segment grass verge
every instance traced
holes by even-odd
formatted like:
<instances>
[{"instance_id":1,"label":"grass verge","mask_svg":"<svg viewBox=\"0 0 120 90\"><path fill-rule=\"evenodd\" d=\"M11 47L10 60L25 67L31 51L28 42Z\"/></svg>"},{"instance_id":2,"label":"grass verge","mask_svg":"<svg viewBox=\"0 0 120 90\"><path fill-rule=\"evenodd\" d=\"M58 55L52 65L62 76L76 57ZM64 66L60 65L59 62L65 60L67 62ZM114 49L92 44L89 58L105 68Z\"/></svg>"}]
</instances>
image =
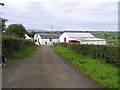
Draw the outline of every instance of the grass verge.
<instances>
[{"instance_id":1,"label":"grass verge","mask_svg":"<svg viewBox=\"0 0 120 90\"><path fill-rule=\"evenodd\" d=\"M98 59L94 59L89 56L79 54L75 52L74 51L62 46L58 45L54 46L52 48L68 60L73 64L79 69L89 76L97 82L99 83L106 88L118 88L118 68L109 64L104 63L102 60Z\"/></svg>"},{"instance_id":2,"label":"grass verge","mask_svg":"<svg viewBox=\"0 0 120 90\"><path fill-rule=\"evenodd\" d=\"M24 58L29 56L33 54L39 46L35 45L30 47L29 47L23 50L18 51L10 52L7 53L7 58L14 59Z\"/></svg>"}]
</instances>

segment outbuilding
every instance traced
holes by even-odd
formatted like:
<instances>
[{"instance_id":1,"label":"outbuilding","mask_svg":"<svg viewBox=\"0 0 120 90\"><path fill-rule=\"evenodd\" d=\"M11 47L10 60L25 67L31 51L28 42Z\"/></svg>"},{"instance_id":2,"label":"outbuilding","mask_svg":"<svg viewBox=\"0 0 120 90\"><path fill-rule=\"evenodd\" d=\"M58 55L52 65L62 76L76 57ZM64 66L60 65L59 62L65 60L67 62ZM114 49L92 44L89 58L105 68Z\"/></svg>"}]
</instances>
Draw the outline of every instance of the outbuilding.
<instances>
[{"instance_id":1,"label":"outbuilding","mask_svg":"<svg viewBox=\"0 0 120 90\"><path fill-rule=\"evenodd\" d=\"M64 43L62 42L67 43L73 43L84 44L88 44L101 45L106 45L106 40L104 39L97 38L90 33L72 33L66 32L62 34L59 39L60 43Z\"/></svg>"},{"instance_id":2,"label":"outbuilding","mask_svg":"<svg viewBox=\"0 0 120 90\"><path fill-rule=\"evenodd\" d=\"M32 40L32 38L26 34L25 35L25 39L28 40Z\"/></svg>"}]
</instances>

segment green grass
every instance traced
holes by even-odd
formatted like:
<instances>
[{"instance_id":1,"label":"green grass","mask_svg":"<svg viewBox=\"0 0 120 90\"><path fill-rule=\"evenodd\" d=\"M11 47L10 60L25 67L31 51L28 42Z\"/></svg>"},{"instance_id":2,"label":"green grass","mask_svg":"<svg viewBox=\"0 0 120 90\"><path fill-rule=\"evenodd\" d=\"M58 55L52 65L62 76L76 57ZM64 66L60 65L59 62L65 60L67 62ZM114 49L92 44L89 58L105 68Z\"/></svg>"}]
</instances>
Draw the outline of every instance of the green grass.
<instances>
[{"instance_id":1,"label":"green grass","mask_svg":"<svg viewBox=\"0 0 120 90\"><path fill-rule=\"evenodd\" d=\"M92 32L92 34L98 38L102 38L106 39L108 43L112 43L116 44L120 43L118 41L119 33L117 32ZM114 37L114 38L113 39L113 37Z\"/></svg>"},{"instance_id":2,"label":"green grass","mask_svg":"<svg viewBox=\"0 0 120 90\"><path fill-rule=\"evenodd\" d=\"M35 45L30 47L29 47L23 50L11 52L8 52L7 57L7 58L14 59L18 59L27 57L31 55L36 51L39 46Z\"/></svg>"},{"instance_id":3,"label":"green grass","mask_svg":"<svg viewBox=\"0 0 120 90\"><path fill-rule=\"evenodd\" d=\"M74 51L62 46L58 45L54 46L53 45L53 49L56 51L68 60L73 64L79 69L89 76L97 82L99 83L106 88L118 88L118 68L109 64L104 63L102 60L98 59L94 59L89 56L79 54L75 52Z\"/></svg>"}]
</instances>

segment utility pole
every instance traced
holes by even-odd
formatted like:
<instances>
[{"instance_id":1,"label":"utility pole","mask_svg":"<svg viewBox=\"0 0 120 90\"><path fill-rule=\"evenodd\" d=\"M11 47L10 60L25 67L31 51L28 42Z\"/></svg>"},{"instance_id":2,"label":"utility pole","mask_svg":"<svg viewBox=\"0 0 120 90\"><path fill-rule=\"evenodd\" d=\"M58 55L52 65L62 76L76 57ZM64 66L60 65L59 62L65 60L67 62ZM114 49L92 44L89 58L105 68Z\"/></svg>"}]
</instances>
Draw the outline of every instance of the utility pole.
<instances>
[{"instance_id":1,"label":"utility pole","mask_svg":"<svg viewBox=\"0 0 120 90\"><path fill-rule=\"evenodd\" d=\"M52 33L53 31L53 26L51 27L52 29Z\"/></svg>"},{"instance_id":2,"label":"utility pole","mask_svg":"<svg viewBox=\"0 0 120 90\"><path fill-rule=\"evenodd\" d=\"M53 28L55 27L51 26L52 34L53 32Z\"/></svg>"},{"instance_id":3,"label":"utility pole","mask_svg":"<svg viewBox=\"0 0 120 90\"><path fill-rule=\"evenodd\" d=\"M0 28L3 32L3 21L4 21L2 17L0 17ZM4 6L4 3L0 3L1 6ZM1 13L0 12L0 14L1 14Z\"/></svg>"}]
</instances>

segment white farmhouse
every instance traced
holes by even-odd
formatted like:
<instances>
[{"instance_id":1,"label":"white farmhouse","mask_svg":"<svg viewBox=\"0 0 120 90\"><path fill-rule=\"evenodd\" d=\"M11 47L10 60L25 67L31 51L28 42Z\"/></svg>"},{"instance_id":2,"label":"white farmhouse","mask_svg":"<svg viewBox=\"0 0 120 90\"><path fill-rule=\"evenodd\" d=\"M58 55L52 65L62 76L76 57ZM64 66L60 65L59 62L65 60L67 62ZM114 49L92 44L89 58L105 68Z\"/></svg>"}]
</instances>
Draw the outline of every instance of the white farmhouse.
<instances>
[{"instance_id":1,"label":"white farmhouse","mask_svg":"<svg viewBox=\"0 0 120 90\"><path fill-rule=\"evenodd\" d=\"M60 43L64 42L65 43L73 43L84 44L88 44L101 45L106 45L106 40L104 39L97 38L90 33L72 33L66 32L62 34L59 39Z\"/></svg>"},{"instance_id":2,"label":"white farmhouse","mask_svg":"<svg viewBox=\"0 0 120 90\"><path fill-rule=\"evenodd\" d=\"M50 45L48 46L55 44L53 43L58 43L59 42L59 38L60 34L38 34L40 33L34 35L34 37L35 43L39 45Z\"/></svg>"}]
</instances>

